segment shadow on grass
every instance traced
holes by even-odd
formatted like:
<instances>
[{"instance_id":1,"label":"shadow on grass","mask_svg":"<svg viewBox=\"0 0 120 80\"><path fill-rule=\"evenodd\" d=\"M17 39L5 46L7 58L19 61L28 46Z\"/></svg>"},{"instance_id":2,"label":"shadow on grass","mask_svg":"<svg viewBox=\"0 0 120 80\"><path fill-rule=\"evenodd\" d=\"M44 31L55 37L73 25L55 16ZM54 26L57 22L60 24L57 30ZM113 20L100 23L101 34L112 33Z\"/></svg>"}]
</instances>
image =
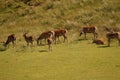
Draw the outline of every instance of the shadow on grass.
<instances>
[{"instance_id":1,"label":"shadow on grass","mask_svg":"<svg viewBox=\"0 0 120 80\"><path fill-rule=\"evenodd\" d=\"M88 39L78 39L75 41L83 41Z\"/></svg>"},{"instance_id":2,"label":"shadow on grass","mask_svg":"<svg viewBox=\"0 0 120 80\"><path fill-rule=\"evenodd\" d=\"M48 52L48 50L39 50L39 52Z\"/></svg>"},{"instance_id":3,"label":"shadow on grass","mask_svg":"<svg viewBox=\"0 0 120 80\"><path fill-rule=\"evenodd\" d=\"M48 44L38 44L40 45L36 45L39 46L44 46Z\"/></svg>"},{"instance_id":4,"label":"shadow on grass","mask_svg":"<svg viewBox=\"0 0 120 80\"><path fill-rule=\"evenodd\" d=\"M0 49L0 52L6 51L8 49Z\"/></svg>"},{"instance_id":5,"label":"shadow on grass","mask_svg":"<svg viewBox=\"0 0 120 80\"><path fill-rule=\"evenodd\" d=\"M5 51L8 49L2 46L0 46L0 52Z\"/></svg>"},{"instance_id":6,"label":"shadow on grass","mask_svg":"<svg viewBox=\"0 0 120 80\"><path fill-rule=\"evenodd\" d=\"M98 46L98 48L108 48L110 46L105 45L102 45Z\"/></svg>"},{"instance_id":7,"label":"shadow on grass","mask_svg":"<svg viewBox=\"0 0 120 80\"><path fill-rule=\"evenodd\" d=\"M116 64L118 65L115 65L115 67L119 67L120 69L120 64Z\"/></svg>"}]
</instances>

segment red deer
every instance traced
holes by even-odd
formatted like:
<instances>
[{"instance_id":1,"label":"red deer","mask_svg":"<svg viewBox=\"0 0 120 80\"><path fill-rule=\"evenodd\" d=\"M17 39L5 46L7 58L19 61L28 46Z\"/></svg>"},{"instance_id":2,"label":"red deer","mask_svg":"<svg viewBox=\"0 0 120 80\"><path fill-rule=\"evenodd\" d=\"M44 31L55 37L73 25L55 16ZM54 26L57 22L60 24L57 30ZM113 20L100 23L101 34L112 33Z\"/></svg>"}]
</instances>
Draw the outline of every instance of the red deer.
<instances>
[{"instance_id":1,"label":"red deer","mask_svg":"<svg viewBox=\"0 0 120 80\"><path fill-rule=\"evenodd\" d=\"M32 36L27 36L27 33L24 33L23 36L28 46L30 42L33 46L34 37Z\"/></svg>"},{"instance_id":2,"label":"red deer","mask_svg":"<svg viewBox=\"0 0 120 80\"><path fill-rule=\"evenodd\" d=\"M108 43L108 47L109 45L110 47L111 39L117 39L119 43L119 47L120 45L120 33L118 32L108 32L106 35Z\"/></svg>"},{"instance_id":3,"label":"red deer","mask_svg":"<svg viewBox=\"0 0 120 80\"><path fill-rule=\"evenodd\" d=\"M55 32L54 34L54 31L48 31L41 33L39 37L37 39L37 45L39 45L39 41L41 45L41 42L44 38L46 42L46 40L49 36L49 34L52 34L54 37Z\"/></svg>"},{"instance_id":4,"label":"red deer","mask_svg":"<svg viewBox=\"0 0 120 80\"><path fill-rule=\"evenodd\" d=\"M55 32L55 42L56 44L56 39L57 37L60 42L59 37L62 36L64 37L64 43L66 39L67 41L67 35L66 37L67 30L65 29L59 29L61 30L57 30L53 31Z\"/></svg>"},{"instance_id":5,"label":"red deer","mask_svg":"<svg viewBox=\"0 0 120 80\"><path fill-rule=\"evenodd\" d=\"M49 51L52 51L52 47L53 39L54 35L53 34L49 34L49 36L47 40Z\"/></svg>"},{"instance_id":6,"label":"red deer","mask_svg":"<svg viewBox=\"0 0 120 80\"><path fill-rule=\"evenodd\" d=\"M94 43L98 45L104 45L105 43L105 39L103 38L99 38L101 39L94 39L92 43Z\"/></svg>"},{"instance_id":7,"label":"red deer","mask_svg":"<svg viewBox=\"0 0 120 80\"><path fill-rule=\"evenodd\" d=\"M16 39L15 34L12 34L8 36L6 42L5 41L4 45L6 48L7 46L11 41L14 47Z\"/></svg>"},{"instance_id":8,"label":"red deer","mask_svg":"<svg viewBox=\"0 0 120 80\"><path fill-rule=\"evenodd\" d=\"M80 37L83 33L85 36L85 40L86 38L86 34L89 33L93 33L94 37L94 39L96 39L98 35L97 31L97 27L93 26L89 26L87 27L83 27L80 33Z\"/></svg>"}]
</instances>

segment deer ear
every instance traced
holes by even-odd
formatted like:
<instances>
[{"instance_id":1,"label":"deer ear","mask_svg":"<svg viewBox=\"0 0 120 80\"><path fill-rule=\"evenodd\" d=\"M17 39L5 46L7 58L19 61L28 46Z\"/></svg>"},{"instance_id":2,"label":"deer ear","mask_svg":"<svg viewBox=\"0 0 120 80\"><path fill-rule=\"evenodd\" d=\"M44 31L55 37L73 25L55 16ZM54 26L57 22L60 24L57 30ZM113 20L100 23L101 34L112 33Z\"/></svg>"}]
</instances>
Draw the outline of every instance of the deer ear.
<instances>
[{"instance_id":1,"label":"deer ear","mask_svg":"<svg viewBox=\"0 0 120 80\"><path fill-rule=\"evenodd\" d=\"M24 32L24 34L28 34L28 32Z\"/></svg>"}]
</instances>

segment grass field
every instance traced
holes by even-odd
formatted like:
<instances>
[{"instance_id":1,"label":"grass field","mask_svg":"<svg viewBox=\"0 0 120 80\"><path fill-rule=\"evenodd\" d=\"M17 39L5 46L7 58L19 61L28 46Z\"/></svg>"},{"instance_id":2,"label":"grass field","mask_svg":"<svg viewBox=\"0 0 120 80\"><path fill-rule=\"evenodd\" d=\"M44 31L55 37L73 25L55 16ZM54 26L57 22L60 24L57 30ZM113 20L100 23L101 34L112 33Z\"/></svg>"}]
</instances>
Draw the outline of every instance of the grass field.
<instances>
[{"instance_id":1,"label":"grass field","mask_svg":"<svg viewBox=\"0 0 120 80\"><path fill-rule=\"evenodd\" d=\"M112 47L106 47L106 45L100 46L102 45L99 45L91 44L91 40L80 41L79 40L69 43L63 43L55 45L53 45L53 50L52 52L48 52L47 46L43 46L27 47L25 45L23 49L15 48L10 48L5 51L1 52L0 53L0 80L119 80L120 78L120 54L120 47L118 47L118 45L114 43L112 43Z\"/></svg>"}]
</instances>

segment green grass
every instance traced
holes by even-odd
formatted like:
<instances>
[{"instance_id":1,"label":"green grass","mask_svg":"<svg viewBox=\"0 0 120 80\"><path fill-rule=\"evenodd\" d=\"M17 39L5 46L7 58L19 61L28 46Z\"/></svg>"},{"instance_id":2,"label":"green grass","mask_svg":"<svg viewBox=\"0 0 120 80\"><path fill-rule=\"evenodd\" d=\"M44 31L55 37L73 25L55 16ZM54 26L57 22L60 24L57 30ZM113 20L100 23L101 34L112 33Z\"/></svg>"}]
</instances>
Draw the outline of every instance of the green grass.
<instances>
[{"instance_id":1,"label":"green grass","mask_svg":"<svg viewBox=\"0 0 120 80\"><path fill-rule=\"evenodd\" d=\"M118 80L120 79L119 74L120 76L120 51L120 47L114 43L112 43L112 47L106 47L106 45L103 46L91 44L91 40L87 40L83 41L74 41L68 44L69 43L63 43L55 45L53 45L53 50L52 52L48 52L48 47L46 46L42 46L28 47L24 46L24 48L20 48L16 46L15 48L10 48L5 51L0 52L0 79L3 80Z\"/></svg>"}]
</instances>

